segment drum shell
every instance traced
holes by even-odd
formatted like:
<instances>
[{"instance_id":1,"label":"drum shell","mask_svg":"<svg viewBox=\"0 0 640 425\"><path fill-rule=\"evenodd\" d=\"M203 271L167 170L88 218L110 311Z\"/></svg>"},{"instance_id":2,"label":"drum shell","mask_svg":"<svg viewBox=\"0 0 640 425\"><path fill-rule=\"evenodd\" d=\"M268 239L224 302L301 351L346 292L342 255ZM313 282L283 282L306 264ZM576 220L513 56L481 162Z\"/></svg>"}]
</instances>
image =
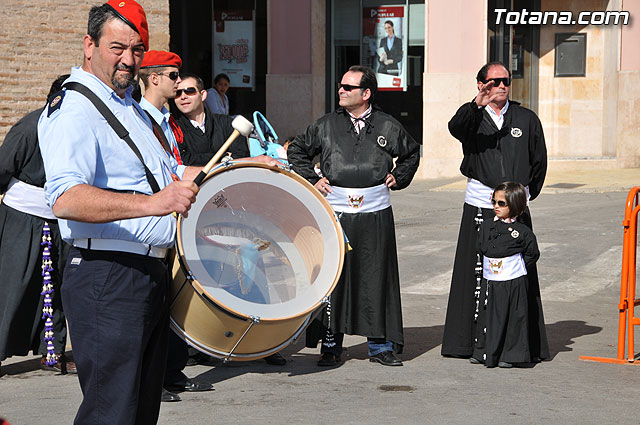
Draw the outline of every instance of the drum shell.
<instances>
[{"instance_id":1,"label":"drum shell","mask_svg":"<svg viewBox=\"0 0 640 425\"><path fill-rule=\"evenodd\" d=\"M291 214L286 223L287 227L294 226L294 233L288 235L295 244L301 256L307 259L306 268L311 283L318 275L317 266L324 267L321 251L332 252L332 262L337 263L337 270L331 279L319 279L327 289L323 297L313 298L315 304L306 306L304 310L294 315L288 313L276 318L270 317L261 319L223 306L209 295L205 289L192 275L186 276L190 269L182 252L181 226L183 217L179 218L178 225L177 254L174 254L171 267L173 275L170 291L171 297L171 328L191 345L200 351L215 357L236 360L251 360L265 357L284 348L302 332L309 322L313 313L330 294L337 283L342 267L344 252L344 236L338 220L334 217L332 208L320 193L309 183L301 177L281 168L255 163L237 163L233 168L248 168L269 169L289 176L305 187L303 198L309 196L319 201L324 211L321 215L325 228L332 227L332 239L341 242L331 246L329 251L326 246L317 247L317 235L301 222L297 215ZM218 173L225 172L225 168L213 171L202 184L204 185ZM250 328L243 339L242 335Z\"/></svg>"},{"instance_id":2,"label":"drum shell","mask_svg":"<svg viewBox=\"0 0 640 425\"><path fill-rule=\"evenodd\" d=\"M252 320L232 315L211 301L206 300L206 295L201 295L194 289L190 280L186 278L184 270L175 254L172 266L173 277L170 292L172 302L171 311L171 328L190 345L207 354L219 358L226 358L251 323ZM262 321L255 323L246 338L242 340L231 356L232 360L252 360L262 358L274 353L285 347L302 332L310 318L310 314L305 316L275 321Z\"/></svg>"}]
</instances>

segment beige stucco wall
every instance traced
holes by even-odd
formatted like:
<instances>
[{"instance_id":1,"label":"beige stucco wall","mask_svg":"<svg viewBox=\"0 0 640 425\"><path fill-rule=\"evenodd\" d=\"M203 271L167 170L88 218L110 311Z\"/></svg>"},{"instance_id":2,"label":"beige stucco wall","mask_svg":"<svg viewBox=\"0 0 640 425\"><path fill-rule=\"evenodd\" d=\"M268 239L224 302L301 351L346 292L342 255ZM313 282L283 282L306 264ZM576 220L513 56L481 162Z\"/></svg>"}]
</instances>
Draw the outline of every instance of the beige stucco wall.
<instances>
[{"instance_id":1,"label":"beige stucco wall","mask_svg":"<svg viewBox=\"0 0 640 425\"><path fill-rule=\"evenodd\" d=\"M325 113L325 66L326 4L324 0L271 0L268 10L268 72L266 76L266 115L282 140L303 132L307 126Z\"/></svg>"},{"instance_id":2,"label":"beige stucco wall","mask_svg":"<svg viewBox=\"0 0 640 425\"><path fill-rule=\"evenodd\" d=\"M486 0L470 2L462 0L456 0L448 2L426 2L425 25L426 43L423 95L424 114L423 125L423 157L416 178L432 178L460 176L459 167L462 157L462 150L458 141L449 134L447 123L462 103L467 102L474 98L477 91L475 81L476 72L486 61L486 48L487 30L486 13L487 7Z\"/></svg>"},{"instance_id":3,"label":"beige stucco wall","mask_svg":"<svg viewBox=\"0 0 640 425\"><path fill-rule=\"evenodd\" d=\"M539 94L539 105L538 114L544 127L549 158L590 158L597 159L615 155L615 147L604 140L611 140L610 123L615 122L615 116L608 107L611 100L615 102L617 85L615 79L620 26L543 25L540 29ZM555 34L560 33L575 33L587 34L587 60L585 77L554 77L555 55ZM591 0L580 2L569 0L543 0L541 10L572 10L576 15L583 10L602 11L606 9L609 2L605 0Z\"/></svg>"},{"instance_id":4,"label":"beige stucco wall","mask_svg":"<svg viewBox=\"0 0 640 425\"><path fill-rule=\"evenodd\" d=\"M619 87L618 91L619 95L617 105L617 166L623 168L640 167L640 71L621 71L618 77Z\"/></svg>"},{"instance_id":5,"label":"beige stucco wall","mask_svg":"<svg viewBox=\"0 0 640 425\"><path fill-rule=\"evenodd\" d=\"M587 26L547 25L540 27L539 93L538 114L544 127L551 169L634 167L640 167L640 73L639 24L633 26L633 17L640 17L640 1L618 0L542 0L541 10L559 11L572 10L576 15L581 11L629 10L632 17L630 25ZM475 97L475 73L486 60L487 2L472 2L455 1L444 5L428 1L426 21L427 47L424 80L424 156L417 177L430 178L459 176L458 168L462 155L458 142L448 134L447 124L457 107ZM587 33L587 60L585 77L555 77L555 34L576 32ZM446 28L453 15L465 31L454 32Z\"/></svg>"},{"instance_id":6,"label":"beige stucco wall","mask_svg":"<svg viewBox=\"0 0 640 425\"><path fill-rule=\"evenodd\" d=\"M82 39L87 29L88 13L91 7L102 2L93 0L80 0L68 2L46 0L37 2L29 0L0 0L0 76L0 141L2 141L11 126L27 113L44 105L52 81L60 74L69 73L72 66L82 65ZM145 8L150 28L150 48L155 49L169 49L169 0L145 0L141 3Z\"/></svg>"},{"instance_id":7,"label":"beige stucco wall","mask_svg":"<svg viewBox=\"0 0 640 425\"><path fill-rule=\"evenodd\" d=\"M633 18L631 24L622 28L621 35L621 46L620 71L617 78L618 88L618 100L616 104L616 138L617 144L616 149L618 167L640 167L640 28L640 1L634 0L620 0L625 10L629 10L631 16L636 18L634 23Z\"/></svg>"}]
</instances>

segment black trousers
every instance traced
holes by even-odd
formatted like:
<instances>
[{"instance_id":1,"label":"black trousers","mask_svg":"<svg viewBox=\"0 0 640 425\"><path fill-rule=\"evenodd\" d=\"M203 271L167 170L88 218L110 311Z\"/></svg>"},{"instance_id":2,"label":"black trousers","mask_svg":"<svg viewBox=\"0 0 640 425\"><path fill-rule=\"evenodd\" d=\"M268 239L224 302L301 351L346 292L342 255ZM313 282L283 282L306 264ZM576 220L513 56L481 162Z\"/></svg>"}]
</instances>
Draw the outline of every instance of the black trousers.
<instances>
[{"instance_id":1,"label":"black trousers","mask_svg":"<svg viewBox=\"0 0 640 425\"><path fill-rule=\"evenodd\" d=\"M104 251L94 251L72 248L69 254L62 285L62 299L68 321L83 399L75 419L74 424L155 424L158 418L167 350L168 324L168 291L169 277L165 263L161 260L134 254Z\"/></svg>"},{"instance_id":2,"label":"black trousers","mask_svg":"<svg viewBox=\"0 0 640 425\"><path fill-rule=\"evenodd\" d=\"M182 371L186 366L189 356L188 344L174 332L169 330L168 352L164 380L164 385L166 386L184 381L187 377Z\"/></svg>"}]
</instances>

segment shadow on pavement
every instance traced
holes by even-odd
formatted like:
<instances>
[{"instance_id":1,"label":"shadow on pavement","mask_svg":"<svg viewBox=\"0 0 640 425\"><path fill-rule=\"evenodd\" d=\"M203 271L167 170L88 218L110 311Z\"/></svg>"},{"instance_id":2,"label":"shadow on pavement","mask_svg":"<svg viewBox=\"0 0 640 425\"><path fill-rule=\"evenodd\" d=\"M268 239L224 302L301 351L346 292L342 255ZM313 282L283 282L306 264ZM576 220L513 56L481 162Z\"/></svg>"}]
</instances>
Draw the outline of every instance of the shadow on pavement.
<instances>
[{"instance_id":1,"label":"shadow on pavement","mask_svg":"<svg viewBox=\"0 0 640 425\"><path fill-rule=\"evenodd\" d=\"M287 364L283 366L274 366L266 364L263 360L258 360L246 362L235 361L224 365L219 365L201 374L193 379L214 384L248 373L285 373L291 376L319 373L340 367L351 360L364 360L368 359L367 343L364 341L359 344L346 347L342 355L341 363L333 367L320 367L316 365L319 358L319 347L313 352L300 352L305 349L304 342L285 348L281 353L287 360ZM404 328L405 347L403 353L399 357L406 363L441 345L443 330L443 325L427 327L414 327Z\"/></svg>"},{"instance_id":2,"label":"shadow on pavement","mask_svg":"<svg viewBox=\"0 0 640 425\"><path fill-rule=\"evenodd\" d=\"M574 344L574 339L586 335L595 334L601 331L603 327L587 325L586 322L577 320L568 320L566 321L562 321L551 324L546 324L547 337L548 337L551 360L553 360L558 353L563 352L573 351L570 345Z\"/></svg>"}]
</instances>

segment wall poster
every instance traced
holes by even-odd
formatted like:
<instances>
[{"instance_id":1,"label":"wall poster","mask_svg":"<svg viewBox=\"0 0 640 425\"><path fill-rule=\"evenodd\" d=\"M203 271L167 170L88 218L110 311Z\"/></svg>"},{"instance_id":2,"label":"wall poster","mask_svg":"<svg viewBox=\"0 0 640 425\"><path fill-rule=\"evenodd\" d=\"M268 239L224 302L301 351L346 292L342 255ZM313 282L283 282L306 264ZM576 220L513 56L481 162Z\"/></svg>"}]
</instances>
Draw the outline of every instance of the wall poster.
<instances>
[{"instance_id":1,"label":"wall poster","mask_svg":"<svg viewBox=\"0 0 640 425\"><path fill-rule=\"evenodd\" d=\"M379 89L390 90L407 91L407 47L408 43L407 6L390 6L368 7L363 8L362 63L372 67L376 73Z\"/></svg>"},{"instance_id":2,"label":"wall poster","mask_svg":"<svg viewBox=\"0 0 640 425\"><path fill-rule=\"evenodd\" d=\"M214 76L220 73L226 73L230 79L230 87L255 88L255 42L254 38L255 30L253 10L214 10L214 20L212 66Z\"/></svg>"}]
</instances>

